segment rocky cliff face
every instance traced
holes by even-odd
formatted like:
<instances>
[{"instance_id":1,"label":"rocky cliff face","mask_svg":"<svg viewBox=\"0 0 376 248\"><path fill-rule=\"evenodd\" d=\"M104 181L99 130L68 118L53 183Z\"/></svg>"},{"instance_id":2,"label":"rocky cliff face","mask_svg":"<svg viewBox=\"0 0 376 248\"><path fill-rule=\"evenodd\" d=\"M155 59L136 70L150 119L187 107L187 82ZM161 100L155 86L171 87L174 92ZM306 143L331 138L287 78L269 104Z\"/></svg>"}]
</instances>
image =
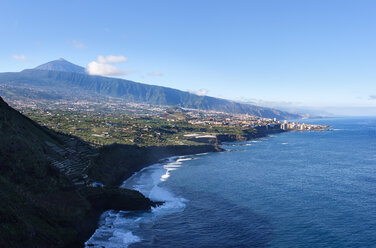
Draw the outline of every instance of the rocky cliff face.
<instances>
[{"instance_id":1,"label":"rocky cliff face","mask_svg":"<svg viewBox=\"0 0 376 248\"><path fill-rule=\"evenodd\" d=\"M264 137L271 134L285 132L285 130L283 130L278 126L273 127L259 126L261 127L256 127L252 130L244 130L242 134L234 135L236 134L224 134L216 135L217 143L218 144L222 144L220 143L224 142L245 141Z\"/></svg>"},{"instance_id":2,"label":"rocky cliff face","mask_svg":"<svg viewBox=\"0 0 376 248\"><path fill-rule=\"evenodd\" d=\"M128 145L115 144L103 147L99 150L99 154L94 161L88 172L89 177L97 181L99 181L112 186L117 186L121 184L124 179L129 177L133 174L146 166L158 162L160 159L174 156L221 151L216 145L210 145L188 146L184 145L174 146L163 146L141 147L133 145Z\"/></svg>"}]
</instances>

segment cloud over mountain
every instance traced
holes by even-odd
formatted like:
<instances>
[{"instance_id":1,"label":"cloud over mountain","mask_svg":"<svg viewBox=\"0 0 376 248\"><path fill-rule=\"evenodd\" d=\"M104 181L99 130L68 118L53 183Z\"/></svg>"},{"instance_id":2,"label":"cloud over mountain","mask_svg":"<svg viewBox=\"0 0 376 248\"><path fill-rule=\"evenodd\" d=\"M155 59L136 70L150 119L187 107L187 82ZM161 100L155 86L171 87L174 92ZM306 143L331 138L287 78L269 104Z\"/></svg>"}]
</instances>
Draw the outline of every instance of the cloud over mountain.
<instances>
[{"instance_id":1,"label":"cloud over mountain","mask_svg":"<svg viewBox=\"0 0 376 248\"><path fill-rule=\"evenodd\" d=\"M111 64L115 63L119 63L127 61L127 58L123 56L117 56L111 55L105 56L99 55L96 61L93 61L88 64L86 70L90 75L112 76L118 76L126 74L126 71L120 69Z\"/></svg>"},{"instance_id":2,"label":"cloud over mountain","mask_svg":"<svg viewBox=\"0 0 376 248\"><path fill-rule=\"evenodd\" d=\"M189 92L200 96L204 96L208 94L209 90L207 89L198 89L200 90L193 91L189 91Z\"/></svg>"}]
</instances>

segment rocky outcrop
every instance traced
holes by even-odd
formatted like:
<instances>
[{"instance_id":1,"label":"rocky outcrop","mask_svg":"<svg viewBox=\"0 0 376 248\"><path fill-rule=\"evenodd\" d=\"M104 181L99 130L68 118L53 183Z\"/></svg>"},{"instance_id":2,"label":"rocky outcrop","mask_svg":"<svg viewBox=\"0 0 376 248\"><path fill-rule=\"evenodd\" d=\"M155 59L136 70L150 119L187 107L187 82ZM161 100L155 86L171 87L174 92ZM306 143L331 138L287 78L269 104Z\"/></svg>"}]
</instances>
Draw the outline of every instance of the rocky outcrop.
<instances>
[{"instance_id":1,"label":"rocky outcrop","mask_svg":"<svg viewBox=\"0 0 376 248\"><path fill-rule=\"evenodd\" d=\"M265 137L268 135L276 133L286 132L287 131L283 130L278 126L272 126L274 127L266 126L258 126L260 127L256 127L253 129L245 130L244 129L242 134L222 134L216 135L217 139L217 143L220 144L223 142L227 142L244 141Z\"/></svg>"},{"instance_id":2,"label":"rocky outcrop","mask_svg":"<svg viewBox=\"0 0 376 248\"><path fill-rule=\"evenodd\" d=\"M150 210L152 206L154 207L157 205L149 199L144 196L139 192L134 190L124 189L116 187L102 187L104 188L96 187L87 187L82 190L82 192L90 203L94 210L103 212L110 209L115 210L125 210L129 211L142 210Z\"/></svg>"}]
</instances>

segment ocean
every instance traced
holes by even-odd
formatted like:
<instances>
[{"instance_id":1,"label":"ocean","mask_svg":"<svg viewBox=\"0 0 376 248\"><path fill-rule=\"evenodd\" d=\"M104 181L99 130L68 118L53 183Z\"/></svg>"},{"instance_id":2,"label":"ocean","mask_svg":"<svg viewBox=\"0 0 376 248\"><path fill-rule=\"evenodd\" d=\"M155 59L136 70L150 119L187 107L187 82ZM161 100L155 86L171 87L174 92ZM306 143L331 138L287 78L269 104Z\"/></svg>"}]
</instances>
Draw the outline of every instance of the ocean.
<instances>
[{"instance_id":1,"label":"ocean","mask_svg":"<svg viewBox=\"0 0 376 248\"><path fill-rule=\"evenodd\" d=\"M123 183L122 187L135 189L154 200L166 203L148 212L107 211L101 217L99 227L85 245L92 244L96 247L276 247L376 247L376 117L363 118L338 118L314 120L306 120L305 123L329 124L334 130L323 132L289 132L273 135L258 140L223 144L227 152L212 153L170 158L148 167L137 173Z\"/></svg>"}]
</instances>

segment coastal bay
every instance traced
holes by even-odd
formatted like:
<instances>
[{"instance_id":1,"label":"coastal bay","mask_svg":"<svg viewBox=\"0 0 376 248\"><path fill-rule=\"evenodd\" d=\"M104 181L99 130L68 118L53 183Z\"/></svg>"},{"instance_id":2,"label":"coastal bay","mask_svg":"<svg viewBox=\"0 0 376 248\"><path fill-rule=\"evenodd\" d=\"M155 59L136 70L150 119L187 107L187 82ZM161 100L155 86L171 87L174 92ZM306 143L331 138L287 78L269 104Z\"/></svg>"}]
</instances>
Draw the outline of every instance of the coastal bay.
<instances>
[{"instance_id":1,"label":"coastal bay","mask_svg":"<svg viewBox=\"0 0 376 248\"><path fill-rule=\"evenodd\" d=\"M123 185L129 188L136 188L147 193L154 187L166 193L159 196L171 195L170 202L183 203L179 208L159 209L148 215L142 215L112 212L102 217L110 223L114 219L117 224L113 226L112 231L124 231L124 240L128 237L129 247L169 247L173 246L186 247L227 247L231 246L284 247L357 247L361 246L370 247L375 243L373 229L376 212L372 190L375 185L374 150L375 144L375 119L338 119L320 120L334 127L332 131L324 132L284 133L256 140L223 144L223 148L232 152L212 153L202 156L185 156L161 165L156 165L149 170L145 170ZM150 177L159 182L152 187ZM350 151L355 148L360 152L355 154ZM150 195L158 200L158 193ZM113 239L115 245L120 239Z\"/></svg>"},{"instance_id":2,"label":"coastal bay","mask_svg":"<svg viewBox=\"0 0 376 248\"><path fill-rule=\"evenodd\" d=\"M2 34L0 82L0 248L228 248L376 248L376 73L376 36L374 32L376 1L357 1L170 1L22 1L2 2Z\"/></svg>"},{"instance_id":3,"label":"coastal bay","mask_svg":"<svg viewBox=\"0 0 376 248\"><path fill-rule=\"evenodd\" d=\"M95 161L96 166L93 166L89 173L90 178L102 182L106 185L113 187L124 186L123 180L126 181L136 173L160 161L171 161L167 158L171 157L173 162L181 156L200 154L205 154L209 152L221 152L225 150L216 145L224 142L247 141L286 131L278 129L260 129L258 132L245 136L222 135L217 137L217 141L212 144L188 146L146 147L142 147L116 144L102 147L98 156ZM99 212L97 214L91 217L91 222L99 218ZM86 232L87 233L81 237L85 238L88 237L89 232ZM157 202L163 202L164 199L158 199ZM94 230L94 225L93 224L89 230Z\"/></svg>"}]
</instances>

